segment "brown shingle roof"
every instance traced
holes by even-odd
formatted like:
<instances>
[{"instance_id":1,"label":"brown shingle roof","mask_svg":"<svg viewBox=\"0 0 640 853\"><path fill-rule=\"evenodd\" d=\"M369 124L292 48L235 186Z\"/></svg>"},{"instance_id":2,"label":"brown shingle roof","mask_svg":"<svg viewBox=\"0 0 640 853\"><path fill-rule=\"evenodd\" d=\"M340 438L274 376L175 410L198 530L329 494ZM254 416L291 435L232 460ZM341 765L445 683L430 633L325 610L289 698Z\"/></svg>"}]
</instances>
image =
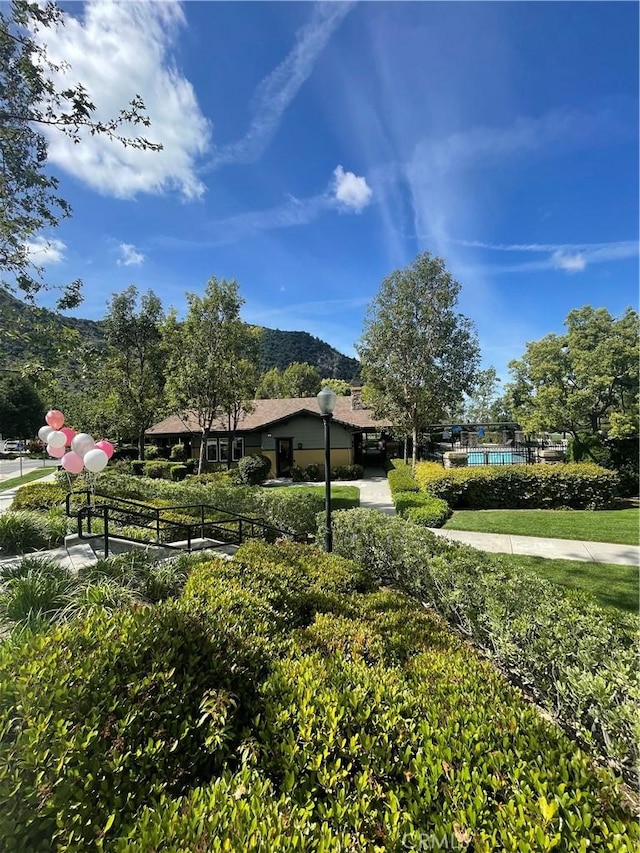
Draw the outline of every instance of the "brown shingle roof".
<instances>
[{"instance_id":1,"label":"brown shingle roof","mask_svg":"<svg viewBox=\"0 0 640 853\"><path fill-rule=\"evenodd\" d=\"M317 401L315 397L307 398L265 399L254 401L255 410L240 417L237 431L260 431L274 423L305 412L320 417ZM335 421L349 427L360 429L379 429L391 427L391 422L384 420L375 420L370 410L362 409L352 410L350 397L338 396L333 415ZM193 412L183 417L176 415L170 416L146 431L146 435L175 435L201 432ZM213 432L227 432L227 426L224 418L213 425Z\"/></svg>"}]
</instances>

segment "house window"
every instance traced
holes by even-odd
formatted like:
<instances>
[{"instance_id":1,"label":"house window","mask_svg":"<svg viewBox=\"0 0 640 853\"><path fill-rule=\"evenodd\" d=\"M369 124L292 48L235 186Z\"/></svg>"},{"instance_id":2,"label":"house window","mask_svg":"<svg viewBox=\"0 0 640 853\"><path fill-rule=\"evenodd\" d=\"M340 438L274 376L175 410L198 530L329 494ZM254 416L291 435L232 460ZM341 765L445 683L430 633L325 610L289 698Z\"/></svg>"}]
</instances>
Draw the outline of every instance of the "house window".
<instances>
[{"instance_id":1,"label":"house window","mask_svg":"<svg viewBox=\"0 0 640 853\"><path fill-rule=\"evenodd\" d=\"M210 438L207 442L207 450L206 457L208 462L217 463L227 463L229 458L229 440L226 436L222 438ZM244 438L237 438L233 441L231 461L237 462L244 454Z\"/></svg>"}]
</instances>

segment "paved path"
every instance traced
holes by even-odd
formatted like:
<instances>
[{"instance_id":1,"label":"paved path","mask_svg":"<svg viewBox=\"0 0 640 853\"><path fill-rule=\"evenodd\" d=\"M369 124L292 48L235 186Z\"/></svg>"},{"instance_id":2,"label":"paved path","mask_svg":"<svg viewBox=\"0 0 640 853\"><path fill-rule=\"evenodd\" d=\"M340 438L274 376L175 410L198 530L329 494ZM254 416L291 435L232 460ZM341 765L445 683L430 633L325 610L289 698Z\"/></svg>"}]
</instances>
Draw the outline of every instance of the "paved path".
<instances>
[{"instance_id":1,"label":"paved path","mask_svg":"<svg viewBox=\"0 0 640 853\"><path fill-rule=\"evenodd\" d=\"M430 529L433 534L467 544L480 550L489 552L538 556L550 559L563 559L602 563L640 566L640 546L558 539L548 539L540 537L460 531L441 529ZM395 511L386 475L381 468L366 468L364 479L344 482L340 484L357 486L360 490L360 507L375 509L392 516ZM8 508L15 494L15 490L0 492L0 513ZM290 481L272 481L273 484L290 485ZM52 474L42 480L54 479ZM322 485L315 483L299 485Z\"/></svg>"}]
</instances>

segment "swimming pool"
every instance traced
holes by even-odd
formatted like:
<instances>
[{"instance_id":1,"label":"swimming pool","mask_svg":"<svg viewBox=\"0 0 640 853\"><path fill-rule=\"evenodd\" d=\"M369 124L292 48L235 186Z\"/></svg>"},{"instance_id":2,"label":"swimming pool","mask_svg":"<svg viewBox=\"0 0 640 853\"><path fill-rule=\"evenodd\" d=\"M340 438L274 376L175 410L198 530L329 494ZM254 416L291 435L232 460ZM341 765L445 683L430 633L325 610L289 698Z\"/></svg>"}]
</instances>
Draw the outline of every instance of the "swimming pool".
<instances>
[{"instance_id":1,"label":"swimming pool","mask_svg":"<svg viewBox=\"0 0 640 853\"><path fill-rule=\"evenodd\" d=\"M468 451L468 466L487 465L526 464L526 455L524 451L502 450L498 449L492 450L478 450Z\"/></svg>"}]
</instances>

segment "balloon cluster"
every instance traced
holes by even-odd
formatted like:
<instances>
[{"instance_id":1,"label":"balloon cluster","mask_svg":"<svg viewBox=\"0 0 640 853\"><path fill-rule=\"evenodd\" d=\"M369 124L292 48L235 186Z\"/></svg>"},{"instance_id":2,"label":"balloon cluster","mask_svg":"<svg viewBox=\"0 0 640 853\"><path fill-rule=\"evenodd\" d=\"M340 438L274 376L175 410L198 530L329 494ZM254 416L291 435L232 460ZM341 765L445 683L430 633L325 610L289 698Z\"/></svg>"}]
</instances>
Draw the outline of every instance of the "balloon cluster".
<instances>
[{"instance_id":1,"label":"balloon cluster","mask_svg":"<svg viewBox=\"0 0 640 853\"><path fill-rule=\"evenodd\" d=\"M50 456L60 459L62 467L70 474L79 474L84 470L96 474L104 469L114 452L114 447L110 442L104 439L97 442L87 433L79 433L68 427L64 427L65 417L61 411L53 409L48 411L45 418L46 424L39 429L38 436L46 445L46 449Z\"/></svg>"}]
</instances>

